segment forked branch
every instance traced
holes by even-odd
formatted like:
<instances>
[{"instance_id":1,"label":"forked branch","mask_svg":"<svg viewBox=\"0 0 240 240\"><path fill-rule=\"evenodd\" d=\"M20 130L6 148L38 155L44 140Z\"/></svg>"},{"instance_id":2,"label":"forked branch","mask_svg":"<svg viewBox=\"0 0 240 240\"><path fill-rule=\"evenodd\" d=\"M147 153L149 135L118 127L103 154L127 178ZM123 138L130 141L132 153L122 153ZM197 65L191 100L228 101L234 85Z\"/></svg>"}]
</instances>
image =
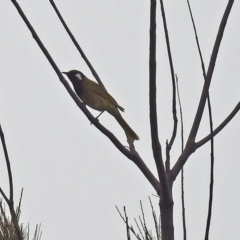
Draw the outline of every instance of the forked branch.
<instances>
[{"instance_id":1,"label":"forked branch","mask_svg":"<svg viewBox=\"0 0 240 240\"><path fill-rule=\"evenodd\" d=\"M203 88L201 97L197 111L192 127L192 128L189 135L188 142L195 142L196 137L202 117L207 97L208 97L208 92L210 87L211 81L217 58L218 53L223 35L225 29L229 14L230 14L231 8L234 1L230 0L227 6L221 22L212 52L210 61L207 73L205 82Z\"/></svg>"},{"instance_id":2,"label":"forked branch","mask_svg":"<svg viewBox=\"0 0 240 240\"><path fill-rule=\"evenodd\" d=\"M218 52L223 35L229 15L234 1L233 0L229 0L228 4L224 13L218 32L212 52L211 58L208 69L202 92L202 93L198 107L192 127L190 132L186 146L182 154L174 166L171 171L172 177L174 179L176 178L185 163L190 155L196 150L196 146L195 141L196 137L202 117L210 85L218 53Z\"/></svg>"}]
</instances>

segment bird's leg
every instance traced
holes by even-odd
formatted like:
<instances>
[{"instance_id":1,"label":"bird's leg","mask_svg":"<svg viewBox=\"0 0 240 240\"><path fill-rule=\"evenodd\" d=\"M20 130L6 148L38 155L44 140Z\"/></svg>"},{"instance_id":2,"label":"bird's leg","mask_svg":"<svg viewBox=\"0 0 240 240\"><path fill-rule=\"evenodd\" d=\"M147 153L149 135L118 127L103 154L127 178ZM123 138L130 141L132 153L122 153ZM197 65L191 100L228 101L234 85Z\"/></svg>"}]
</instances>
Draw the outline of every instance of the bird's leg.
<instances>
[{"instance_id":1,"label":"bird's leg","mask_svg":"<svg viewBox=\"0 0 240 240\"><path fill-rule=\"evenodd\" d=\"M100 120L98 119L104 111L103 111L94 119L98 121ZM92 125L92 122L89 124Z\"/></svg>"},{"instance_id":2,"label":"bird's leg","mask_svg":"<svg viewBox=\"0 0 240 240\"><path fill-rule=\"evenodd\" d=\"M101 112L96 118L97 120L105 110Z\"/></svg>"}]
</instances>

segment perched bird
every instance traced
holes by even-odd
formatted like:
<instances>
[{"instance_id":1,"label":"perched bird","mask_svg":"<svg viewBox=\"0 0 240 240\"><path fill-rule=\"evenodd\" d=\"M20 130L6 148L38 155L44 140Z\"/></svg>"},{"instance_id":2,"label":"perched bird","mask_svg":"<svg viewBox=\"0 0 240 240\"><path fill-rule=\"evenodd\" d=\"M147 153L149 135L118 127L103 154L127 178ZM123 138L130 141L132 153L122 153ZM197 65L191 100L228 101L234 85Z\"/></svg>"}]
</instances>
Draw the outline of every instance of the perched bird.
<instances>
[{"instance_id":1,"label":"perched bird","mask_svg":"<svg viewBox=\"0 0 240 240\"><path fill-rule=\"evenodd\" d=\"M119 105L116 101L102 86L95 82L89 79L81 72L77 70L72 70L68 72L62 72L66 74L72 83L75 91L83 103L94 109L102 112L106 111L113 116L124 130L128 140L132 142L139 139L138 135L135 133L123 118L118 110L124 111L124 108Z\"/></svg>"}]
</instances>

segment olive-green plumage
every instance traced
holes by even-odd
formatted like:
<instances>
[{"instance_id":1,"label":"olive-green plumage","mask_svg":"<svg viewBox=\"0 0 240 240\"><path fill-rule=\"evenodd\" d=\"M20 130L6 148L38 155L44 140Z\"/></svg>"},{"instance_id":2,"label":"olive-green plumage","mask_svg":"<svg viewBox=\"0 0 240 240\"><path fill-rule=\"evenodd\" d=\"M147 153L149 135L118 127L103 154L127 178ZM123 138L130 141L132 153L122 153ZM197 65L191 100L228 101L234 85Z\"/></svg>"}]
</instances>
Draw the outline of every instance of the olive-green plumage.
<instances>
[{"instance_id":1,"label":"olive-green plumage","mask_svg":"<svg viewBox=\"0 0 240 240\"><path fill-rule=\"evenodd\" d=\"M95 82L89 79L81 72L77 70L72 70L68 72L62 72L66 74L72 83L75 91L83 103L96 110L101 111L106 111L113 116L124 130L128 140L132 142L139 139L138 135L135 133L123 118L118 110L124 111L124 108L119 105L116 101L102 86Z\"/></svg>"}]
</instances>

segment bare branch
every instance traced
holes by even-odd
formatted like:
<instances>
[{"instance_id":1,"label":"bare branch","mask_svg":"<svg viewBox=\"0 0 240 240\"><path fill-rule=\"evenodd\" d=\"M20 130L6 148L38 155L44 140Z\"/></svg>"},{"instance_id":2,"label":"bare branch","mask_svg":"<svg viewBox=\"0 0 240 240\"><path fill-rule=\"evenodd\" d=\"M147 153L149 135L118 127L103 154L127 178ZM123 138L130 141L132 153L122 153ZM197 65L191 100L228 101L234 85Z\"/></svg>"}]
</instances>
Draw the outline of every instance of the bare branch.
<instances>
[{"instance_id":1,"label":"bare branch","mask_svg":"<svg viewBox=\"0 0 240 240\"><path fill-rule=\"evenodd\" d=\"M181 125L181 150L183 153L184 145L184 130L183 119L183 115L181 102L180 95L178 80L177 74L176 76L176 84L177 94L179 106L180 115Z\"/></svg>"},{"instance_id":2,"label":"bare branch","mask_svg":"<svg viewBox=\"0 0 240 240\"><path fill-rule=\"evenodd\" d=\"M32 239L36 240L34 239L39 240L41 239L42 232L41 229L41 224L38 225L37 223L34 234L34 238ZM29 237L29 234L28 235Z\"/></svg>"},{"instance_id":3,"label":"bare branch","mask_svg":"<svg viewBox=\"0 0 240 240\"><path fill-rule=\"evenodd\" d=\"M193 16L190 5L189 0L187 0L189 11L191 17L192 23L194 30L196 41L199 54L201 62L201 65L202 67L204 80L206 81L206 74L205 67L201 51L199 42L196 28L195 23L193 17Z\"/></svg>"},{"instance_id":4,"label":"bare branch","mask_svg":"<svg viewBox=\"0 0 240 240\"><path fill-rule=\"evenodd\" d=\"M210 174L210 178L209 195L208 213L207 219L205 235L205 240L208 240L209 238L209 234L211 221L212 211L213 195L214 177L214 142L212 134L212 128L211 131L211 159Z\"/></svg>"},{"instance_id":5,"label":"bare branch","mask_svg":"<svg viewBox=\"0 0 240 240\"><path fill-rule=\"evenodd\" d=\"M151 236L149 236L149 232L147 227L144 213L142 203L140 199L140 203L142 215L143 223L142 221L142 226L144 230L146 239L147 239ZM141 222L141 219L140 220Z\"/></svg>"},{"instance_id":6,"label":"bare branch","mask_svg":"<svg viewBox=\"0 0 240 240\"><path fill-rule=\"evenodd\" d=\"M214 130L212 134L214 135L212 136L215 136L230 122L240 109L240 102L238 102L238 104L236 106L224 121ZM208 135L201 140L196 143L195 147L196 149L200 147L206 143L211 139L211 134Z\"/></svg>"},{"instance_id":7,"label":"bare branch","mask_svg":"<svg viewBox=\"0 0 240 240\"><path fill-rule=\"evenodd\" d=\"M211 219L212 206L213 198L213 193L214 173L214 147L213 130L213 124L211 106L211 104L209 92L208 90L207 100L208 104L209 116L210 129L211 141L211 158L210 177L210 187L208 211L207 223L205 235L205 239L207 240L209 236L209 234ZM201 51L200 45L198 39L197 31L195 25L194 20L191 9L189 1L187 0L189 10L193 26L195 34L196 41L201 62L203 72L203 76L206 83L206 76L205 67Z\"/></svg>"},{"instance_id":8,"label":"bare branch","mask_svg":"<svg viewBox=\"0 0 240 240\"><path fill-rule=\"evenodd\" d=\"M184 187L184 166L181 171L181 193L182 209L182 216L183 232L183 239L186 240L187 238L187 234L186 221L185 206L185 202Z\"/></svg>"},{"instance_id":9,"label":"bare branch","mask_svg":"<svg viewBox=\"0 0 240 240\"><path fill-rule=\"evenodd\" d=\"M149 200L151 207L152 215L153 217L155 228L157 239L158 240L162 239L161 238L160 227L159 228L160 221L158 225L158 221L155 210L154 210L152 202L150 197L149 196Z\"/></svg>"},{"instance_id":10,"label":"bare branch","mask_svg":"<svg viewBox=\"0 0 240 240\"><path fill-rule=\"evenodd\" d=\"M206 80L203 87L202 93L197 111L188 139L187 144L182 154L174 166L171 171L172 177L174 179L176 178L185 163L192 152L194 152L196 149L195 139L197 134L202 117L210 85L218 53L218 52L223 35L225 27L226 27L227 20L231 10L234 1L233 0L229 0L229 1L222 19L217 36L215 42L213 50L207 73Z\"/></svg>"},{"instance_id":11,"label":"bare branch","mask_svg":"<svg viewBox=\"0 0 240 240\"><path fill-rule=\"evenodd\" d=\"M68 27L66 23L62 17L56 5L53 0L49 0L56 13L59 18L65 29L69 35L72 41L78 50L84 60L88 66L92 73L95 78L99 84L100 85L106 90L106 89L100 78L92 65L88 59L80 46L72 33Z\"/></svg>"},{"instance_id":12,"label":"bare branch","mask_svg":"<svg viewBox=\"0 0 240 240\"><path fill-rule=\"evenodd\" d=\"M5 140L4 133L3 133L1 125L0 126L0 136L4 152L7 168L9 181L9 185L10 193L9 198L7 201L6 198L7 198L5 194L4 195L2 189L1 192L9 207L11 215L12 215L14 211L14 208L13 203L14 205L13 198L13 183L12 176L11 167L9 159L6 145Z\"/></svg>"},{"instance_id":13,"label":"bare branch","mask_svg":"<svg viewBox=\"0 0 240 240\"><path fill-rule=\"evenodd\" d=\"M13 194L13 184L11 167L10 162L8 155L7 149L5 141L4 133L3 133L1 125L0 126L0 136L4 152L7 168L8 172L9 184L10 191L10 195L9 200L1 188L0 187L0 191L5 200L8 205L12 219L15 230L19 240L22 240L23 238L18 222L18 218L15 211L14 207Z\"/></svg>"},{"instance_id":14,"label":"bare branch","mask_svg":"<svg viewBox=\"0 0 240 240\"><path fill-rule=\"evenodd\" d=\"M129 229L132 229L129 227L127 213L126 214L126 209L124 206L124 211L126 224L127 238L129 240L131 240L130 231Z\"/></svg>"},{"instance_id":15,"label":"bare branch","mask_svg":"<svg viewBox=\"0 0 240 240\"><path fill-rule=\"evenodd\" d=\"M148 180L151 184L159 196L160 196L161 191L161 187L159 182L148 168L145 163L136 151L135 153L131 153L131 154L128 158L134 162L142 172L144 175ZM124 155L126 156L125 153Z\"/></svg>"},{"instance_id":16,"label":"bare branch","mask_svg":"<svg viewBox=\"0 0 240 240\"><path fill-rule=\"evenodd\" d=\"M184 166L181 171L181 191L182 209L182 214L183 232L183 239L186 240L187 238L186 223L185 206L184 188ZM183 116L181 103L179 87L178 82L178 78L176 74L176 82L177 94L179 106L180 111L181 129L181 150L183 153L184 145L184 133L183 120Z\"/></svg>"},{"instance_id":17,"label":"bare branch","mask_svg":"<svg viewBox=\"0 0 240 240\"><path fill-rule=\"evenodd\" d=\"M142 238L143 240L144 238L144 237L139 225L135 217L134 220L138 229L139 232Z\"/></svg>"},{"instance_id":18,"label":"bare branch","mask_svg":"<svg viewBox=\"0 0 240 240\"><path fill-rule=\"evenodd\" d=\"M161 10L163 22L165 36L167 49L169 62L172 80L172 95L172 110L173 120L174 122L172 135L170 140L166 148L166 157L167 155L166 164L166 170L169 171L170 169L170 152L173 144L176 137L177 131L177 122L178 124L176 105L176 91L175 80L174 69L173 64L169 38L167 24L164 7L163 0L160 0Z\"/></svg>"},{"instance_id":19,"label":"bare branch","mask_svg":"<svg viewBox=\"0 0 240 240\"><path fill-rule=\"evenodd\" d=\"M211 81L213 72L214 70L217 57L219 49L223 35L226 25L227 21L229 15L234 1L233 0L229 0L229 1L222 19L215 42L212 53L209 65L205 83L204 84L201 97L197 111L191 131L189 135L188 142L194 142L197 134L202 117L206 101L208 95L208 91L210 86Z\"/></svg>"},{"instance_id":20,"label":"bare branch","mask_svg":"<svg viewBox=\"0 0 240 240\"><path fill-rule=\"evenodd\" d=\"M158 173L158 176L160 180L162 187L162 189L166 192L165 197L170 196L167 180L166 174L163 163L161 145L159 140L158 131L157 115L156 100L156 0L151 0L150 13L150 45L149 68L149 93L150 115L150 120L151 136L153 153Z\"/></svg>"},{"instance_id":21,"label":"bare branch","mask_svg":"<svg viewBox=\"0 0 240 240\"><path fill-rule=\"evenodd\" d=\"M129 226L127 218L126 210L125 206L123 207L124 211L125 219L123 216L117 206L115 206L120 216L126 225L127 229L128 227L128 231L131 230L131 231L138 240L142 240L141 239L138 234L137 234L132 226ZM130 237L130 235L126 235L129 237Z\"/></svg>"},{"instance_id":22,"label":"bare branch","mask_svg":"<svg viewBox=\"0 0 240 240\"><path fill-rule=\"evenodd\" d=\"M4 192L0 186L0 192L4 199L7 203L8 204L9 204L9 200Z\"/></svg>"}]
</instances>

